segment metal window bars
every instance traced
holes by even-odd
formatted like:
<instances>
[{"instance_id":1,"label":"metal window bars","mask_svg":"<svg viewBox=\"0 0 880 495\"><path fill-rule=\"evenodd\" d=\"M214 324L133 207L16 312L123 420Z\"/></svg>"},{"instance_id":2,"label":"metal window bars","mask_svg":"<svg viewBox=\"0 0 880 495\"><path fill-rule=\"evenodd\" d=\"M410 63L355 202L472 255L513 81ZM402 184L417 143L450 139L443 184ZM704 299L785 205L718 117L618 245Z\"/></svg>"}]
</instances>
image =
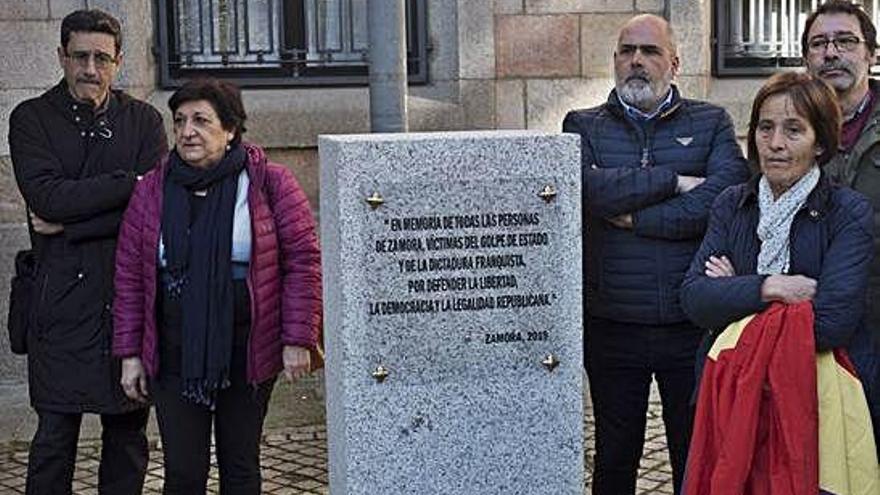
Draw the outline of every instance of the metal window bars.
<instances>
[{"instance_id":1,"label":"metal window bars","mask_svg":"<svg viewBox=\"0 0 880 495\"><path fill-rule=\"evenodd\" d=\"M802 66L800 39L804 24L809 14L822 2L818 0L715 0L714 5L715 20L713 73L717 76L749 76L770 74L782 68ZM862 3L877 25L880 12L880 0L869 0Z\"/></svg>"},{"instance_id":2,"label":"metal window bars","mask_svg":"<svg viewBox=\"0 0 880 495\"><path fill-rule=\"evenodd\" d=\"M157 49L160 63L160 82L163 87L176 87L186 78L204 74L233 79L243 86L340 85L366 84L368 43L367 22L367 0L159 0L158 45ZM419 84L427 81L427 61L425 0L407 0L408 64L410 80Z\"/></svg>"}]
</instances>

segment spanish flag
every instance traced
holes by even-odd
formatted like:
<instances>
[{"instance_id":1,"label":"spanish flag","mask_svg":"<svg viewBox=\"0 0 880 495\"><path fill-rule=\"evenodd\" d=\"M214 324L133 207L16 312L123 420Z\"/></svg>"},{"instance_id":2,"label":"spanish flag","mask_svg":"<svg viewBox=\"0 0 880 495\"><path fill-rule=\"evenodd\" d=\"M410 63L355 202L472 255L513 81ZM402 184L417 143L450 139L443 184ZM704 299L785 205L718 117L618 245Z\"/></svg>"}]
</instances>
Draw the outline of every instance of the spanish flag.
<instances>
[{"instance_id":1,"label":"spanish flag","mask_svg":"<svg viewBox=\"0 0 880 495\"><path fill-rule=\"evenodd\" d=\"M686 495L793 495L813 494L842 495L880 495L880 474L871 421L863 388L844 350L815 353L812 304L807 302L795 305L774 304L763 312L731 324L719 335L707 356L701 380L694 427L683 490Z\"/></svg>"}]
</instances>

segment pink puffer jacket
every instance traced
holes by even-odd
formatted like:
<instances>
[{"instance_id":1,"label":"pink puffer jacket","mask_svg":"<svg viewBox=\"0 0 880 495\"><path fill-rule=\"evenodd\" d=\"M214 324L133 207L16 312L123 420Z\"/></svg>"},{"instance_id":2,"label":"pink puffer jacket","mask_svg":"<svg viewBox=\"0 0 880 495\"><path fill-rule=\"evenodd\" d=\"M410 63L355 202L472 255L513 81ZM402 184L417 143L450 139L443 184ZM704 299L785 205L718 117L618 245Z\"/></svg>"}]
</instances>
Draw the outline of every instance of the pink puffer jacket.
<instances>
[{"instance_id":1,"label":"pink puffer jacket","mask_svg":"<svg viewBox=\"0 0 880 495\"><path fill-rule=\"evenodd\" d=\"M244 143L248 156L247 171L250 181L248 200L252 229L251 259L247 281L251 298L251 330L248 345L247 377L248 383L261 383L282 371L282 345L296 345L312 350L312 367L321 366L320 337L322 310L320 267L320 255L313 217L306 197L290 171L278 164L269 163L261 148ZM148 376L155 377L159 371L156 311L157 264L163 189L167 160L137 184L123 218L116 251L115 280L113 355L120 357L140 356Z\"/></svg>"}]
</instances>

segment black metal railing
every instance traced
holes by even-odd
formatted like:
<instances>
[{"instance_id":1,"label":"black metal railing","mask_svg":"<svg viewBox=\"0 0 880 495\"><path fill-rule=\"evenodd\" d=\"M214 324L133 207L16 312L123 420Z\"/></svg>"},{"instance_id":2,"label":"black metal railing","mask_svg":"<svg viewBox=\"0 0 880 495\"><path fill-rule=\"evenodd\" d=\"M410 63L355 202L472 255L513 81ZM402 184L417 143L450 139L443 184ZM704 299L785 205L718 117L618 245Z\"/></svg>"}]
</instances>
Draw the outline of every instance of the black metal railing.
<instances>
[{"instance_id":1,"label":"black metal railing","mask_svg":"<svg viewBox=\"0 0 880 495\"><path fill-rule=\"evenodd\" d=\"M279 86L361 85L367 83L368 34L367 29L367 0L158 0L157 52L160 65L160 85L167 88L178 87L185 79L203 75L210 75L234 80L244 87ZM407 62L409 81L415 83L427 82L427 65L426 0L406 0Z\"/></svg>"},{"instance_id":2,"label":"black metal railing","mask_svg":"<svg viewBox=\"0 0 880 495\"><path fill-rule=\"evenodd\" d=\"M806 18L823 1L819 0L714 0L714 34L713 73L717 76L749 76L770 74L781 69L802 66L800 39ZM874 19L875 24L879 22L880 0L867 0L862 2L866 10Z\"/></svg>"}]
</instances>

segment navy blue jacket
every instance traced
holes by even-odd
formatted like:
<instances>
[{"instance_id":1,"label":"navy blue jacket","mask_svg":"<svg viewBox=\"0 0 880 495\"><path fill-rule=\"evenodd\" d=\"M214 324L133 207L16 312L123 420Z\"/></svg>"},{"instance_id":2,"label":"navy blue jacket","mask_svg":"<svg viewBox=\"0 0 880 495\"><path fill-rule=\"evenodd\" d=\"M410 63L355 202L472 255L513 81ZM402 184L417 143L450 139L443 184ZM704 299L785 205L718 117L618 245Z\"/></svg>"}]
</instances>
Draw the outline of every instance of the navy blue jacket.
<instances>
[{"instance_id":1,"label":"navy blue jacket","mask_svg":"<svg viewBox=\"0 0 880 495\"><path fill-rule=\"evenodd\" d=\"M868 268L873 256L873 217L871 204L864 196L850 189L833 185L824 172L819 183L793 221L790 234L790 274L800 274L817 280L817 291L813 301L817 350L846 348L868 393L874 411L878 411L878 357L871 343L871 335L865 323L866 292L868 284ZM731 323L766 308L769 304L761 300L761 286L766 276L755 274L760 244L756 231L759 217L756 176L747 183L729 188L720 195L714 204L706 236L688 271L681 289L682 304L689 317L699 326L712 330L721 330ZM727 255L738 275L732 277L710 278L705 275L705 263L710 255Z\"/></svg>"},{"instance_id":2,"label":"navy blue jacket","mask_svg":"<svg viewBox=\"0 0 880 495\"><path fill-rule=\"evenodd\" d=\"M603 106L570 112L563 122L563 132L580 133L582 146L582 169L585 236L584 243L584 271L586 310L588 314L616 321L647 324L671 324L688 320L679 305L679 286L705 231L709 208L716 196L726 187L747 180L749 172L737 142L730 116L721 108L707 103L681 98L675 87L671 106L652 120L639 124L627 116L614 91ZM677 175L706 177L706 182L689 192L677 194ZM627 213L633 214L633 230L615 228L605 219Z\"/></svg>"}]
</instances>

